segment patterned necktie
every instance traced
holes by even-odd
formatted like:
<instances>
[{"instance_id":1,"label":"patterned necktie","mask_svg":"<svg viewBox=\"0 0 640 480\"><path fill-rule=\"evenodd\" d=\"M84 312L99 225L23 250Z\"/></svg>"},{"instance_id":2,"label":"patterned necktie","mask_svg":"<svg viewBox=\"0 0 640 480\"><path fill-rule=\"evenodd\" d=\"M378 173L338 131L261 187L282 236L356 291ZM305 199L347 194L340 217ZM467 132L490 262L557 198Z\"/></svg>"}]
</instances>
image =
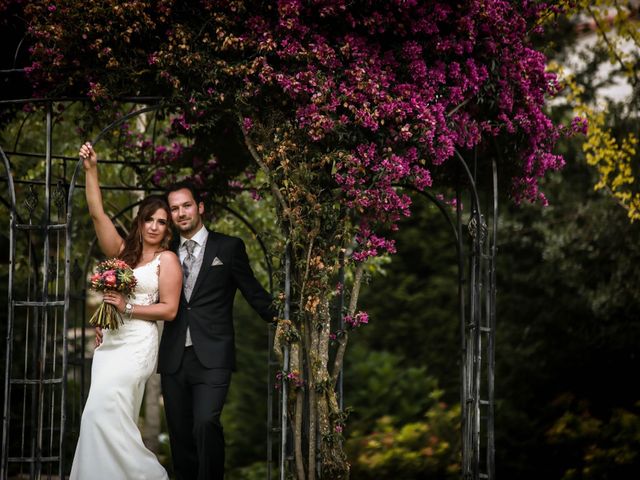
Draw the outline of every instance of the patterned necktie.
<instances>
[{"instance_id":1,"label":"patterned necktie","mask_svg":"<svg viewBox=\"0 0 640 480\"><path fill-rule=\"evenodd\" d=\"M183 261L182 265L184 278L187 279L189 275L191 269L195 260L194 251L197 244L194 240L186 240L183 244L187 252L187 254Z\"/></svg>"}]
</instances>

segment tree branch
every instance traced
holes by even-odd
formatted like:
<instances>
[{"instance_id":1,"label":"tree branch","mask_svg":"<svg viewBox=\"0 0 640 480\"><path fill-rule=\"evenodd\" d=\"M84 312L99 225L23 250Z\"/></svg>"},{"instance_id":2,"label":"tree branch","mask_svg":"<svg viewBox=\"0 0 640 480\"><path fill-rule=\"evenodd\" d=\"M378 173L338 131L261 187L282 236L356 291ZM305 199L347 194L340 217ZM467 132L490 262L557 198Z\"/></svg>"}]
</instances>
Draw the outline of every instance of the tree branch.
<instances>
[{"instance_id":1,"label":"tree branch","mask_svg":"<svg viewBox=\"0 0 640 480\"><path fill-rule=\"evenodd\" d=\"M288 205L282 194L273 180L272 176L272 172L262 159L248 134L248 133L243 124L243 119L240 113L238 111L238 122L244 138L245 144L253 158L266 175L272 192L274 196L280 204L283 211L283 216L288 216Z\"/></svg>"},{"instance_id":2,"label":"tree branch","mask_svg":"<svg viewBox=\"0 0 640 480\"><path fill-rule=\"evenodd\" d=\"M620 56L614 45L612 44L607 35L603 26L597 17L597 16L591 7L587 5L587 10L590 15L594 21L597 27L600 34L607 45L610 51L614 56L620 65L623 71L627 71L627 67L624 61ZM632 85L635 86L638 80L636 69L632 67L634 75L629 76L631 77Z\"/></svg>"},{"instance_id":3,"label":"tree branch","mask_svg":"<svg viewBox=\"0 0 640 480\"><path fill-rule=\"evenodd\" d=\"M309 319L305 318L303 322L305 326L305 331L304 335L305 343L305 354L307 360L308 380L308 391L309 421L308 444L308 480L315 480L316 464L316 456L317 416L316 384L316 378L314 366L315 360L312 354L312 326Z\"/></svg>"},{"instance_id":4,"label":"tree branch","mask_svg":"<svg viewBox=\"0 0 640 480\"><path fill-rule=\"evenodd\" d=\"M340 337L338 350L337 350L331 375L331 382L334 388L335 388L344 358L345 353L348 340L348 333L345 331L343 335ZM354 282L351 293L349 306L347 311L348 315L353 315L357 306L357 302L363 276L365 263L363 262L358 264L354 278Z\"/></svg>"},{"instance_id":5,"label":"tree branch","mask_svg":"<svg viewBox=\"0 0 640 480\"><path fill-rule=\"evenodd\" d=\"M305 271L301 284L300 291L300 299L299 308L302 309L304 308L304 291L308 277L310 266L310 261L315 237L312 237L310 241L307 255Z\"/></svg>"},{"instance_id":6,"label":"tree branch","mask_svg":"<svg viewBox=\"0 0 640 480\"><path fill-rule=\"evenodd\" d=\"M294 425L294 441L295 459L297 474L299 480L305 480L306 476L304 466L302 446L302 428L304 404L304 386L297 391L295 418ZM302 364L303 366L302 352L302 348L297 348L297 354L299 367L300 377L304 379Z\"/></svg>"}]
</instances>

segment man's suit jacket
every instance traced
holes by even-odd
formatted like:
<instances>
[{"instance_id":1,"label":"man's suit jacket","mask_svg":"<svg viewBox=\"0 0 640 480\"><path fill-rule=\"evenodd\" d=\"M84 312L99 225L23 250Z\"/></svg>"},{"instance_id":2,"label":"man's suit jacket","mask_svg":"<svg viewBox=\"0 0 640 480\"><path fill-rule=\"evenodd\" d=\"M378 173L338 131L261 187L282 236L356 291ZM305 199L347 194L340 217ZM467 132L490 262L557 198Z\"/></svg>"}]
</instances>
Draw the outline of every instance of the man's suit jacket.
<instances>
[{"instance_id":1,"label":"man's suit jacket","mask_svg":"<svg viewBox=\"0 0 640 480\"><path fill-rule=\"evenodd\" d=\"M216 368L235 369L235 347L232 314L234 297L238 289L256 312L266 321L273 322L276 313L272 303L272 298L256 279L250 266L244 243L241 239L209 231L202 264L189 300L185 299L184 290L181 295L179 310L175 320L165 322L159 350L158 372L162 374L172 374L178 370L184 352L186 332L188 326L196 356L206 368Z\"/></svg>"}]
</instances>

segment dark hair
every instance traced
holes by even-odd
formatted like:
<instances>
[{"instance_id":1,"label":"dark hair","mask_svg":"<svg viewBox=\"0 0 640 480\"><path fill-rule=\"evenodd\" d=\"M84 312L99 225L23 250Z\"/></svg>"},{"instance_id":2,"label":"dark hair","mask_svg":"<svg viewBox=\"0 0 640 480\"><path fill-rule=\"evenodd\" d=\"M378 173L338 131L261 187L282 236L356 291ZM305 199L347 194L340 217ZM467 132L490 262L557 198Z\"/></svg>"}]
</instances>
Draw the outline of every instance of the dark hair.
<instances>
[{"instance_id":1,"label":"dark hair","mask_svg":"<svg viewBox=\"0 0 640 480\"><path fill-rule=\"evenodd\" d=\"M198 189L193 182L186 180L182 181L178 182L171 185L166 189L165 197L168 203L168 197L170 193L175 192L182 189L186 189L190 191L197 205L203 201L201 197L200 193Z\"/></svg>"},{"instance_id":2,"label":"dark hair","mask_svg":"<svg viewBox=\"0 0 640 480\"><path fill-rule=\"evenodd\" d=\"M141 231L146 220L154 214L157 210L162 209L167 213L167 228L165 236L160 244L164 249L168 249L172 236L172 219L170 210L166 200L161 196L157 195L153 195L147 197L140 203L138 213L129 232L125 240L125 246L119 257L133 268L137 265L140 260L142 253Z\"/></svg>"}]
</instances>

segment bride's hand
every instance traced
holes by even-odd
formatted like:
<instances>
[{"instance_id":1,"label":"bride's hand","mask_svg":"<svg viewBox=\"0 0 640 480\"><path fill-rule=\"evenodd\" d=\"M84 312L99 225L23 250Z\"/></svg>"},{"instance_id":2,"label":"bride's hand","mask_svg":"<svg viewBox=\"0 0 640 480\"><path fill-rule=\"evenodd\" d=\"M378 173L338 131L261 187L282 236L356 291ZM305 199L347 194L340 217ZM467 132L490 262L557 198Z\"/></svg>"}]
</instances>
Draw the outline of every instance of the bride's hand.
<instances>
[{"instance_id":1,"label":"bride's hand","mask_svg":"<svg viewBox=\"0 0 640 480\"><path fill-rule=\"evenodd\" d=\"M86 143L82 145L79 151L79 155L83 160L83 164L85 171L97 166L97 155L92 146L90 142L86 142Z\"/></svg>"},{"instance_id":2,"label":"bride's hand","mask_svg":"<svg viewBox=\"0 0 640 480\"><path fill-rule=\"evenodd\" d=\"M102 343L103 339L103 335L102 328L98 326L96 326L95 329L95 335L96 333L95 342L95 346L96 348L100 346Z\"/></svg>"},{"instance_id":3,"label":"bride's hand","mask_svg":"<svg viewBox=\"0 0 640 480\"><path fill-rule=\"evenodd\" d=\"M127 303L123 294L113 290L108 290L104 292L104 296L103 298L104 302L112 305L116 307L119 313L124 313L126 304Z\"/></svg>"}]
</instances>

